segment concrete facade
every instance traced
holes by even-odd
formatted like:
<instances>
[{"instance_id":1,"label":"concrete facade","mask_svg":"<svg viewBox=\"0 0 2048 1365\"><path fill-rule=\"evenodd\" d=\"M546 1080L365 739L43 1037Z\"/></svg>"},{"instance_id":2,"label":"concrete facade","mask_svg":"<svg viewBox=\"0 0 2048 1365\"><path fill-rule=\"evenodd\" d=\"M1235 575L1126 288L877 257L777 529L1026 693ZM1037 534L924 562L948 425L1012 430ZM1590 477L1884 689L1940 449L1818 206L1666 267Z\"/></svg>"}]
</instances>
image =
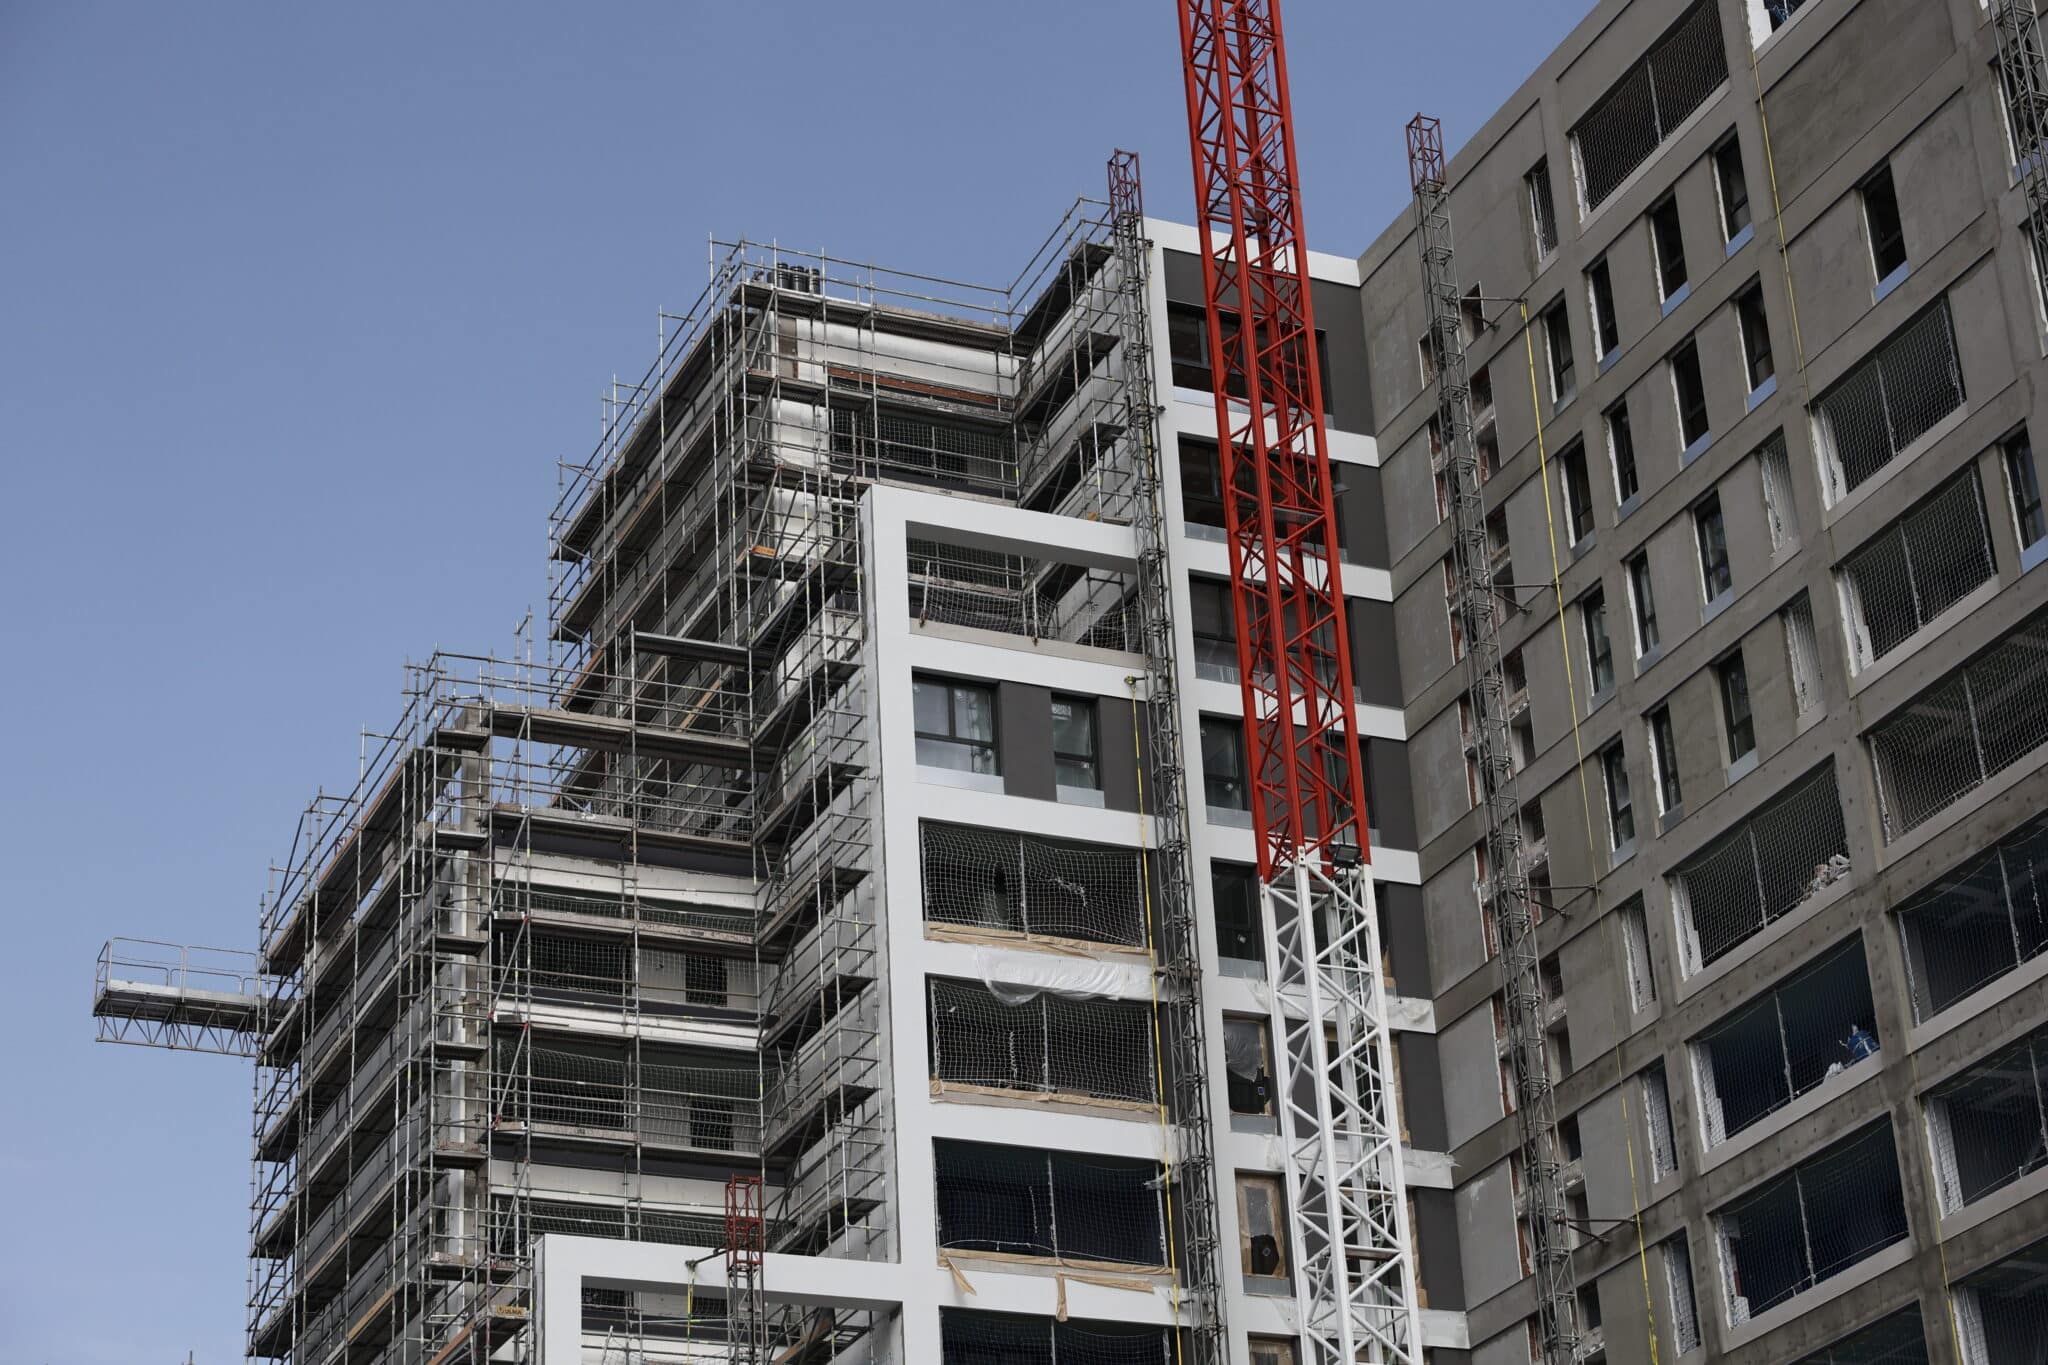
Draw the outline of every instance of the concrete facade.
<instances>
[{"instance_id":1,"label":"concrete facade","mask_svg":"<svg viewBox=\"0 0 2048 1365\"><path fill-rule=\"evenodd\" d=\"M2041 417L2042 305L1995 67L1996 37L1978 0L1809 0L1774 31L1762 4L1714 4L1728 71L1599 201L1585 202L1588 117L1689 7L1602 2L1456 155L1449 174L1460 284L1497 300L1470 348L1472 372L1489 378L1500 465L1483 491L1489 510L1503 507L1518 604L1502 643L1526 668L1530 749L1517 781L1525 810L1540 813L1555 908L1538 930L1570 1059L1556 1065L1559 1112L1582 1156L1581 1322L1611 1359L1799 1360L1869 1328L1904 1360L2018 1359L1950 1324L1951 1288L1974 1269L2014 1258L2048 1225L2048 1174L2032 1159L1994 1193L1962 1199L1942 1175L1949 1139L1930 1127L1930 1092L2036 1028L2044 1013L2038 948L2028 947L1923 1018L1898 911L2021 827L2048 795L2037 733L1923 801L1902 769L1942 769L1951 746L1875 749L1870 736L1980 652L2019 633L2047 594L2020 526L2006 448ZM1473 1360L1528 1360L1532 1291L1515 1252L1512 1181L1519 1139L1503 1104L1493 1010L1499 983L1473 891L1477 814L1456 783L1418 789L1420 870ZM1433 485L1413 224L1400 220L1359 257L1407 721L1418 774L1458 770L1462 681L1448 630L1442 564L1450 544ZM1886 341L1947 298L1962 401L1939 396L1878 468L1840 496L1825 415ZM1807 1248L1801 1273L1762 1292L1769 1189L1790 1170L1855 1173L1860 1198L1898 1208L1856 1248ZM1765 880L1774 839L1816 872L1746 931L1700 949L1695 926L1732 892L1704 873L1742 829L1757 829ZM1921 574L1963 542L1973 567L1926 615L1894 627L1864 622L1896 607L1868 584L1871 546L1901 544L1901 525L1921 526ZM1868 1006L1849 988L1802 1020L1773 990L1843 948L1860 948ZM1730 1041L1764 1000L1789 1038L1831 1032L1832 1062L1748 1058ZM1906 266L1878 279L1869 177L1889 165ZM1544 328L1524 334L1516 301L1568 317L1576 392L1557 398ZM1670 357L1695 345L1711 436L1686 448ZM1919 508L1960 471L1973 472L1983 516L1937 536ZM1681 297L1664 299L1651 216L1673 199L1689 275ZM1717 496L1732 590L1707 596L1697 511ZM1735 754L1718 670L1738 658L1746 675L1754 752ZM1654 1170L1645 1076L1659 1067L1669 1101L1677 1169ZM1774 374L1753 384L1737 298L1760 287ZM1560 459L1579 442L1587 464L1591 524L1574 544ZM1792 1076L1730 1132L1731 1094L1768 1062ZM1656 649L1637 649L1631 560L1645 556L1656 609ZM1615 837L1601 755L1619 744L1634 837ZM1716 151L1732 139L1747 183L1747 222L1733 228ZM1593 676L1583 605L1602 595L1613 682ZM1606 264L1617 344L1601 356L1590 269ZM1529 174L1549 167L1556 242L1537 241ZM1635 489L1617 475L1606 414L1627 405ZM1694 1309L1674 1303L1672 1239L1685 1239ZM1773 824L1772 804L1816 779L1830 788ZM1804 596L1817 650L1805 658L1786 616ZM1877 1055L1856 1061L1840 1040L1858 1022L1876 1035ZM1843 1146L1875 1125L1889 1132L1894 1158ZM1887 394L1909 406L1920 381L1900 363ZM1659 774L1669 763L1681 801L1662 811ZM1857 637L1885 634L1882 658L1859 657ZM1837 811L1846 873L1822 832ZM1878 1358L1867 1336L1828 1358ZM1996 702L2038 725L2024 696ZM1670 720L1661 754L1651 724L1663 707Z\"/></svg>"}]
</instances>

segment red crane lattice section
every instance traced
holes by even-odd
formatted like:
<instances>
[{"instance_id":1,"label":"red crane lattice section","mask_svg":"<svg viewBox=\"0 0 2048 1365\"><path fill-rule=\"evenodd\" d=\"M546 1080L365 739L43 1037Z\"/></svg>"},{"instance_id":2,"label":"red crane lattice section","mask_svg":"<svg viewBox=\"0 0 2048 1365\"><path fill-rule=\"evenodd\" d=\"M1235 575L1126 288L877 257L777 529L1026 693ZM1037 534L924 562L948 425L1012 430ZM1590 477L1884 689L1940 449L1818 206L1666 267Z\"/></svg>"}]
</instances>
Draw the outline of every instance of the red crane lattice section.
<instances>
[{"instance_id":1,"label":"red crane lattice section","mask_svg":"<svg viewBox=\"0 0 2048 1365\"><path fill-rule=\"evenodd\" d=\"M1363 771L1351 715L1353 693L1322 389L1277 0L1179 0L1198 225L1209 237L1201 259L1247 736L1246 768L1263 879L1303 859L1343 864L1368 856Z\"/></svg>"}]
</instances>

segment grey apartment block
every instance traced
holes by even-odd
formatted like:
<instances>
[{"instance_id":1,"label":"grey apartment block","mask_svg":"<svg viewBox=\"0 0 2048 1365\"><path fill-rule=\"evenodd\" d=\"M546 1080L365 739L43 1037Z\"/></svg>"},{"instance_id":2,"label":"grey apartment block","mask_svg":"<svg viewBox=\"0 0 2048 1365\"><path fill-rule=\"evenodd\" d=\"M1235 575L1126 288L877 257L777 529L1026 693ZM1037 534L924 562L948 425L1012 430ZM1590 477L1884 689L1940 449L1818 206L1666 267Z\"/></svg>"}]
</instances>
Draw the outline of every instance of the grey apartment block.
<instances>
[{"instance_id":1,"label":"grey apartment block","mask_svg":"<svg viewBox=\"0 0 2048 1365\"><path fill-rule=\"evenodd\" d=\"M1519 782L1548 904L1540 929L1573 1210L1582 1350L1639 1362L1703 1352L1728 1361L2033 1359L2048 1316L2042 1050L2048 723L2048 582L2032 569L2048 552L2028 431L2042 425L2043 297L1989 18L1977 0L1633 1L1601 4L1468 141L1449 169L1460 282L1485 296L1469 344L1496 564L1516 586L1503 641L1516 694ZM1499 977L1474 889L1479 824L1463 783L1418 785L1416 820L1435 1050L1472 1360L1528 1360L1533 1289L1517 1247L1518 1140L1499 1069ZM1438 501L1413 221L1399 220L1359 259L1405 714L1416 775L1463 767L1463 680L1444 600L1449 536Z\"/></svg>"}]
</instances>

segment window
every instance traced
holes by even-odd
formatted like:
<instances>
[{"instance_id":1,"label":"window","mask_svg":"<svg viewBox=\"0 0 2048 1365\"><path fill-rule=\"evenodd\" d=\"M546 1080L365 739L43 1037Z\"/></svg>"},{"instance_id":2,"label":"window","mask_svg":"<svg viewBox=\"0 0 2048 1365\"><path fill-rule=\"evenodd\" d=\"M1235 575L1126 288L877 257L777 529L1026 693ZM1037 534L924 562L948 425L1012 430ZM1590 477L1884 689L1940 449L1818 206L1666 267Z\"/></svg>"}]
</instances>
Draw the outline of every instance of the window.
<instances>
[{"instance_id":1,"label":"window","mask_svg":"<svg viewBox=\"0 0 2048 1365\"><path fill-rule=\"evenodd\" d=\"M1660 643L1649 561L1646 551L1631 557L1626 566L1634 620L1637 655L1639 659L1656 651Z\"/></svg>"},{"instance_id":2,"label":"window","mask_svg":"<svg viewBox=\"0 0 2048 1365\"><path fill-rule=\"evenodd\" d=\"M1206 309L1174 304L1167 310L1173 386L1212 393L1214 384L1209 345L1209 331ZM1229 396L1242 399L1246 391L1242 375L1233 371L1228 384ZM1235 318L1229 314L1223 314L1226 355L1234 340Z\"/></svg>"},{"instance_id":3,"label":"window","mask_svg":"<svg viewBox=\"0 0 2048 1365\"><path fill-rule=\"evenodd\" d=\"M1604 257L1588 269L1587 276L1590 313L1592 318L1597 357L1603 360L1619 348L1620 340L1609 266Z\"/></svg>"},{"instance_id":4,"label":"window","mask_svg":"<svg viewBox=\"0 0 2048 1365\"><path fill-rule=\"evenodd\" d=\"M1283 1338L1251 1337L1248 1341L1252 1365L1298 1365L1298 1355L1295 1340Z\"/></svg>"},{"instance_id":5,"label":"window","mask_svg":"<svg viewBox=\"0 0 2048 1365\"><path fill-rule=\"evenodd\" d=\"M1240 675L1236 639L1234 605L1229 584L1218 580L1195 577L1190 579L1191 623L1197 677L1214 681L1237 682Z\"/></svg>"},{"instance_id":6,"label":"window","mask_svg":"<svg viewBox=\"0 0 2048 1365\"><path fill-rule=\"evenodd\" d=\"M1788 449L1782 430L1772 434L1756 451L1768 530L1774 555L1798 541L1797 513L1792 491Z\"/></svg>"},{"instance_id":7,"label":"window","mask_svg":"<svg viewBox=\"0 0 2048 1365\"><path fill-rule=\"evenodd\" d=\"M1270 1031L1267 1022L1255 1018L1226 1017L1224 1021L1224 1044L1228 1098L1231 1114L1247 1116L1271 1116L1274 1112Z\"/></svg>"},{"instance_id":8,"label":"window","mask_svg":"<svg viewBox=\"0 0 2048 1365\"><path fill-rule=\"evenodd\" d=\"M1100 789L1099 756L1097 746L1096 703L1093 699L1075 696L1055 695L1051 704L1056 783L1059 788L1095 791Z\"/></svg>"},{"instance_id":9,"label":"window","mask_svg":"<svg viewBox=\"0 0 2048 1365\"><path fill-rule=\"evenodd\" d=\"M1289 1275L1284 1197L1279 1176L1240 1174L1237 1179L1242 1271L1247 1277L1280 1278Z\"/></svg>"},{"instance_id":10,"label":"window","mask_svg":"<svg viewBox=\"0 0 2048 1365\"><path fill-rule=\"evenodd\" d=\"M1717 493L1712 493L1695 506L1693 515L1700 560L1704 598L1710 604L1732 590L1732 573L1728 554L1723 516Z\"/></svg>"},{"instance_id":11,"label":"window","mask_svg":"<svg viewBox=\"0 0 2048 1365\"><path fill-rule=\"evenodd\" d=\"M1820 656L1809 596L1803 592L1779 612L1785 637L1789 672L1797 714L1802 720L1817 711L1822 703Z\"/></svg>"},{"instance_id":12,"label":"window","mask_svg":"<svg viewBox=\"0 0 2048 1365\"><path fill-rule=\"evenodd\" d=\"M1683 801L1672 720L1668 706L1661 706L1651 713L1647 720L1654 774L1657 785L1660 814L1668 814L1682 807Z\"/></svg>"},{"instance_id":13,"label":"window","mask_svg":"<svg viewBox=\"0 0 2048 1365\"><path fill-rule=\"evenodd\" d=\"M1638 495L1640 485L1626 400L1608 410L1604 415L1611 464L1615 480L1617 503L1626 503Z\"/></svg>"},{"instance_id":14,"label":"window","mask_svg":"<svg viewBox=\"0 0 2048 1365\"><path fill-rule=\"evenodd\" d=\"M1804 6L1807 0L1749 0L1750 18L1753 37L1759 40L1775 32L1788 21Z\"/></svg>"},{"instance_id":15,"label":"window","mask_svg":"<svg viewBox=\"0 0 2048 1365\"><path fill-rule=\"evenodd\" d=\"M1906 1238L1909 1227L1891 1124L1882 1120L1806 1158L1709 1214L1720 1248L1722 1282L1728 1286L1728 1317L1731 1325L1742 1325Z\"/></svg>"},{"instance_id":16,"label":"window","mask_svg":"<svg viewBox=\"0 0 2048 1365\"><path fill-rule=\"evenodd\" d=\"M1669 365L1683 448L1687 454L1695 453L1708 439L1710 432L1703 378L1695 340L1689 339L1671 357Z\"/></svg>"},{"instance_id":17,"label":"window","mask_svg":"<svg viewBox=\"0 0 2048 1365\"><path fill-rule=\"evenodd\" d=\"M1215 861L1211 866L1211 885L1220 957L1243 962L1264 963L1264 952L1259 890L1254 869Z\"/></svg>"},{"instance_id":18,"label":"window","mask_svg":"<svg viewBox=\"0 0 2048 1365\"><path fill-rule=\"evenodd\" d=\"M1623 746L1617 742L1602 751L1600 760L1605 778L1612 849L1619 851L1632 844L1635 833L1631 798Z\"/></svg>"},{"instance_id":19,"label":"window","mask_svg":"<svg viewBox=\"0 0 2048 1365\"><path fill-rule=\"evenodd\" d=\"M1588 658L1592 694L1596 698L1612 689L1614 682L1612 651L1606 626L1604 591L1597 588L1582 599L1581 608Z\"/></svg>"},{"instance_id":20,"label":"window","mask_svg":"<svg viewBox=\"0 0 2048 1365\"><path fill-rule=\"evenodd\" d=\"M1749 386L1752 393L1762 390L1775 373L1761 285L1755 282L1738 298L1736 306L1743 346Z\"/></svg>"},{"instance_id":21,"label":"window","mask_svg":"<svg viewBox=\"0 0 2048 1365\"><path fill-rule=\"evenodd\" d=\"M1212 444L1184 440L1178 445L1183 519L1192 526L1222 528L1226 525L1218 448Z\"/></svg>"},{"instance_id":22,"label":"window","mask_svg":"<svg viewBox=\"0 0 2048 1365\"><path fill-rule=\"evenodd\" d=\"M986 685L919 676L913 680L916 756L919 765L992 776L1000 772L995 742L995 691Z\"/></svg>"},{"instance_id":23,"label":"window","mask_svg":"<svg viewBox=\"0 0 2048 1365\"><path fill-rule=\"evenodd\" d=\"M1558 234L1551 180L1546 159L1539 162L1525 177L1528 188L1531 217L1531 229L1539 261L1548 257L1557 248Z\"/></svg>"},{"instance_id":24,"label":"window","mask_svg":"<svg viewBox=\"0 0 2048 1365\"><path fill-rule=\"evenodd\" d=\"M1568 315L1565 304L1561 300L1546 311L1543 318L1546 347L1549 359L1553 406L1561 406L1575 395L1575 374Z\"/></svg>"},{"instance_id":25,"label":"window","mask_svg":"<svg viewBox=\"0 0 2048 1365\"><path fill-rule=\"evenodd\" d=\"M1756 746L1748 683L1743 657L1739 651L1717 664L1715 670L1722 703L1722 710L1730 765L1754 754Z\"/></svg>"},{"instance_id":26,"label":"window","mask_svg":"<svg viewBox=\"0 0 2048 1365\"><path fill-rule=\"evenodd\" d=\"M1716 148L1713 155L1725 238L1733 246L1751 225L1751 214L1747 187L1738 140L1732 134Z\"/></svg>"},{"instance_id":27,"label":"window","mask_svg":"<svg viewBox=\"0 0 2048 1365\"><path fill-rule=\"evenodd\" d=\"M1860 190L1875 274L1881 288L1888 284L1894 274L1906 266L1907 258L1900 212L1893 178L1888 164L1881 167L1862 183Z\"/></svg>"},{"instance_id":28,"label":"window","mask_svg":"<svg viewBox=\"0 0 2048 1365\"><path fill-rule=\"evenodd\" d=\"M2023 428L2001 444L2003 459L2021 549L2030 549L2048 538L2048 517L2044 517L2044 509L2037 468L2032 452L2028 432Z\"/></svg>"},{"instance_id":29,"label":"window","mask_svg":"<svg viewBox=\"0 0 2048 1365\"><path fill-rule=\"evenodd\" d=\"M1661 300L1665 303L1667 312L1678 300L1689 283L1679 213L1675 198L1667 197L1651 210L1650 219L1652 241Z\"/></svg>"},{"instance_id":30,"label":"window","mask_svg":"<svg viewBox=\"0 0 2048 1365\"><path fill-rule=\"evenodd\" d=\"M1201 751L1205 788L1205 801L1208 808L1231 811L1246 811L1250 810L1245 770L1245 735L1243 723L1235 718L1219 717L1202 717L1200 729Z\"/></svg>"},{"instance_id":31,"label":"window","mask_svg":"<svg viewBox=\"0 0 2048 1365\"><path fill-rule=\"evenodd\" d=\"M1577 545L1594 531L1593 502L1583 443L1575 440L1558 457L1560 477L1571 545Z\"/></svg>"}]
</instances>

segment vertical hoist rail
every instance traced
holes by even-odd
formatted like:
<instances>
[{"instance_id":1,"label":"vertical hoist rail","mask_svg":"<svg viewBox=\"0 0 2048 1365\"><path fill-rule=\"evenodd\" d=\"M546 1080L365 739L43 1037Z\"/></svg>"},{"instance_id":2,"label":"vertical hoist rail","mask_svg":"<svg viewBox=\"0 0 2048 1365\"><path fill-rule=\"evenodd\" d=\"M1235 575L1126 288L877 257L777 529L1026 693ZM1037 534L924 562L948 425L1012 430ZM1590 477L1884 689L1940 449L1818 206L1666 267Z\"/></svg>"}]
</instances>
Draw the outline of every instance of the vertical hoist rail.
<instances>
[{"instance_id":1,"label":"vertical hoist rail","mask_svg":"<svg viewBox=\"0 0 2048 1365\"><path fill-rule=\"evenodd\" d=\"M1464 646L1471 731L1485 817L1484 895L1498 927L1502 988L1526 1193L1523 1215L1537 1290L1539 1332L1545 1365L1571 1365L1577 1354L1575 1299L1554 1100L1546 1052L1545 1006L1509 730L1508 701L1499 641L1500 612L1488 549L1469 401L1469 385L1439 120L1419 115L1406 126L1411 175L1416 201L1430 344L1437 378L1437 418L1444 455L1455 572L1453 608Z\"/></svg>"},{"instance_id":2,"label":"vertical hoist rail","mask_svg":"<svg viewBox=\"0 0 2048 1365\"><path fill-rule=\"evenodd\" d=\"M1188 1342L1196 1365L1223 1365L1228 1360L1218 1236L1217 1193L1202 995L1199 933L1190 879L1190 839L1164 493L1162 489L1148 300L1149 246L1145 236L1138 155L1119 151L1109 161L1108 176L1119 298L1126 437L1137 487L1134 527L1137 540L1138 596L1145 651L1143 706L1150 803L1158 834L1153 853L1166 1041L1166 1097L1177 1140L1176 1176L1171 1194L1179 1206L1180 1267L1192 1309Z\"/></svg>"},{"instance_id":3,"label":"vertical hoist rail","mask_svg":"<svg viewBox=\"0 0 2048 1365\"><path fill-rule=\"evenodd\" d=\"M1991 0L2000 74L2011 118L2019 183L2027 202L2027 231L2037 270L2042 273L2041 289L2048 298L2048 168L2043 165L2048 137L2048 48L2044 48L2036 0Z\"/></svg>"},{"instance_id":4,"label":"vertical hoist rail","mask_svg":"<svg viewBox=\"0 0 2048 1365\"><path fill-rule=\"evenodd\" d=\"M1276 0L1180 0L1180 18L1211 368L1245 717L1246 763L1262 884L1292 1272L1303 1332L1322 1363L1421 1362L1419 1315L1400 1157L1399 1123L1369 867L1366 812L1309 274L1296 174L1283 39Z\"/></svg>"}]
</instances>

